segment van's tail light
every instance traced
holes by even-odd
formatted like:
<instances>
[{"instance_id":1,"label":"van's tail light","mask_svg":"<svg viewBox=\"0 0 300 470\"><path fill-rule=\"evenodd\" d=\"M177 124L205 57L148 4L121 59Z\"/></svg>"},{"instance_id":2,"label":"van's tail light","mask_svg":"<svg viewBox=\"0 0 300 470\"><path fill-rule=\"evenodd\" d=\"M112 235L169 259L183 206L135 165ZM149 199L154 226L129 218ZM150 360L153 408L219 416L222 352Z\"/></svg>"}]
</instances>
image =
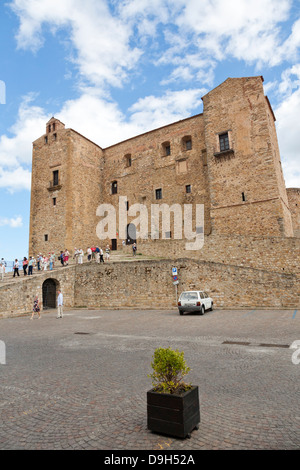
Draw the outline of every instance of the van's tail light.
<instances>
[{"instance_id":1,"label":"van's tail light","mask_svg":"<svg viewBox=\"0 0 300 470\"><path fill-rule=\"evenodd\" d=\"M199 300L197 303L197 306L201 306L201 302Z\"/></svg>"},{"instance_id":2,"label":"van's tail light","mask_svg":"<svg viewBox=\"0 0 300 470\"><path fill-rule=\"evenodd\" d=\"M181 306L181 301L178 301L178 306Z\"/></svg>"}]
</instances>

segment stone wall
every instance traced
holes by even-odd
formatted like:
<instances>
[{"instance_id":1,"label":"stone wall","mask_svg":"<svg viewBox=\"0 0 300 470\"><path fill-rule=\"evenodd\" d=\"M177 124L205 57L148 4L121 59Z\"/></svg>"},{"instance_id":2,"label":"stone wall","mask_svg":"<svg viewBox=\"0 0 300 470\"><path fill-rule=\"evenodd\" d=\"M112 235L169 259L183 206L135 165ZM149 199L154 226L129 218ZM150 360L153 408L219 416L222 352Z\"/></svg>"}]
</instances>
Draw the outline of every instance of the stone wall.
<instances>
[{"instance_id":1,"label":"stone wall","mask_svg":"<svg viewBox=\"0 0 300 470\"><path fill-rule=\"evenodd\" d=\"M153 261L143 261L127 263L117 263L99 266L95 265L90 266L84 265L77 267L76 272L75 306L101 308L167 308L176 307L175 288L172 282L172 267L176 263L180 283L178 287L178 294L185 290L203 289L209 293L213 299L216 307L245 308L265 307L294 308L300 305L299 300L300 290L297 275L274 273L253 269L202 261L198 262L179 258L175 263L169 260Z\"/></svg>"},{"instance_id":2,"label":"stone wall","mask_svg":"<svg viewBox=\"0 0 300 470\"><path fill-rule=\"evenodd\" d=\"M104 149L105 166L102 172L103 202L111 204L116 208L117 221L119 218L119 196L126 196L129 210L126 212L128 224L135 219L137 215L131 213L131 207L135 204L143 204L148 212L148 231L151 232L151 204L166 204L170 206L174 204L201 204L205 205L205 227L206 233L210 233L210 202L209 198L205 150L204 129L203 115L198 115L152 131ZM113 195L111 186L114 180L117 184L117 192ZM161 199L156 198L157 189L161 189ZM160 234L163 228L160 223ZM191 190L187 193L187 185ZM121 240L117 240L120 246ZM125 240L126 236L120 237Z\"/></svg>"},{"instance_id":3,"label":"stone wall","mask_svg":"<svg viewBox=\"0 0 300 470\"><path fill-rule=\"evenodd\" d=\"M288 196L289 206L291 212L293 225L294 229L294 236L300 238L300 189L298 188L288 188L287 191Z\"/></svg>"},{"instance_id":4,"label":"stone wall","mask_svg":"<svg viewBox=\"0 0 300 470\"><path fill-rule=\"evenodd\" d=\"M0 286L0 316L10 316L31 312L34 296L37 292L42 303L42 286L44 281L49 278L55 279L58 287L62 290L66 307L97 308L155 308L176 308L175 287L172 282L172 267L176 264L179 279L178 294L185 290L203 289L212 296L216 308L300 308L300 288L299 275L274 272L270 271L214 262L189 260L181 258L176 260L169 260L118 262L101 264L93 263L86 263L82 265L74 265L51 272L24 278L14 279L9 283Z\"/></svg>"},{"instance_id":5,"label":"stone wall","mask_svg":"<svg viewBox=\"0 0 300 470\"><path fill-rule=\"evenodd\" d=\"M270 271L296 274L300 274L300 242L299 238L266 237L258 236L244 236L220 234L214 233L206 237L205 235L203 248L198 251L186 251L184 240L157 240L153 241L141 240L137 242L138 252L149 256L154 255L158 257L176 259L181 257L232 265ZM132 253L131 247L126 247L122 250L128 253Z\"/></svg>"},{"instance_id":6,"label":"stone wall","mask_svg":"<svg viewBox=\"0 0 300 470\"><path fill-rule=\"evenodd\" d=\"M43 298L42 291L42 287L45 280L52 279L57 283L57 289L61 289L64 295L64 301L65 305L70 307L74 305L74 296L75 270L74 266L70 266L53 271L47 271L41 274L36 274L24 277L22 273L20 273L20 277L14 278L9 279L8 275L5 276L5 282L0 284L0 317L13 316L28 313L32 313L33 302L36 294L38 295L41 307Z\"/></svg>"}]
</instances>

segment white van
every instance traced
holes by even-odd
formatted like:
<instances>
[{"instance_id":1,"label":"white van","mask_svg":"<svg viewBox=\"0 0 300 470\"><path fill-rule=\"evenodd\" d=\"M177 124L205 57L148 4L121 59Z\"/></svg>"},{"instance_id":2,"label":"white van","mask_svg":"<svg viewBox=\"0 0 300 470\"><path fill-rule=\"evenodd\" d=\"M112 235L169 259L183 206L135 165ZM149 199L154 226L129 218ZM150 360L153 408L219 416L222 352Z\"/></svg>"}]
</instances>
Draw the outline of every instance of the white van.
<instances>
[{"instance_id":1,"label":"white van","mask_svg":"<svg viewBox=\"0 0 300 470\"><path fill-rule=\"evenodd\" d=\"M195 311L202 315L204 314L206 310L213 310L213 300L209 297L207 293L203 291L186 291L181 294L179 298L178 303L179 314L181 315L185 312L191 312Z\"/></svg>"}]
</instances>

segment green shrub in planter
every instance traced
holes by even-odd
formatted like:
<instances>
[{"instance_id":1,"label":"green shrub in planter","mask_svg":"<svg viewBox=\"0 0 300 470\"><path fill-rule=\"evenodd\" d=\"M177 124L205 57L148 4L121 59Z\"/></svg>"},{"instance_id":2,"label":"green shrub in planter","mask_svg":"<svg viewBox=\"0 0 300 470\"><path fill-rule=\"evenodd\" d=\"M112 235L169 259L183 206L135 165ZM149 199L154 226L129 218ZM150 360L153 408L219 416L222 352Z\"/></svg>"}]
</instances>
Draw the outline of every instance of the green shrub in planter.
<instances>
[{"instance_id":1,"label":"green shrub in planter","mask_svg":"<svg viewBox=\"0 0 300 470\"><path fill-rule=\"evenodd\" d=\"M184 352L175 351L170 348L157 348L154 353L152 365L153 373L148 376L152 378L153 389L158 392L174 394L187 391L187 390L191 389L191 385L184 382L183 377L189 373L190 369L186 364L184 357Z\"/></svg>"},{"instance_id":2,"label":"green shrub in planter","mask_svg":"<svg viewBox=\"0 0 300 470\"><path fill-rule=\"evenodd\" d=\"M153 373L148 376L152 378L153 389L147 391L147 422L149 430L160 433L182 438L189 437L192 430L197 429L200 421L200 411L198 387L184 382L183 378L190 370L185 361L183 352L175 351L169 348L157 348L154 353L152 365Z\"/></svg>"}]
</instances>

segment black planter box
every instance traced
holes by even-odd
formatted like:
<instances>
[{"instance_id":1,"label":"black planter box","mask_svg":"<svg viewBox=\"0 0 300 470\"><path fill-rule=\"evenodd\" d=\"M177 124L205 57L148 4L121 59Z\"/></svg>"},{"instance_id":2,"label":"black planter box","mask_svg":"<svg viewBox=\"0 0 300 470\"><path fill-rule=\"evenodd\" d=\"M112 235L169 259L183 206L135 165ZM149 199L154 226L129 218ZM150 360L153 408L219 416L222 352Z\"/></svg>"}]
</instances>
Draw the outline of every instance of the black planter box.
<instances>
[{"instance_id":1,"label":"black planter box","mask_svg":"<svg viewBox=\"0 0 300 470\"><path fill-rule=\"evenodd\" d=\"M192 430L198 427L200 420L200 411L198 386L193 386L192 389L185 392L181 395L175 395L155 392L153 389L147 392L147 421L148 429L157 433L169 435L181 438L185 438L190 434Z\"/></svg>"}]
</instances>

